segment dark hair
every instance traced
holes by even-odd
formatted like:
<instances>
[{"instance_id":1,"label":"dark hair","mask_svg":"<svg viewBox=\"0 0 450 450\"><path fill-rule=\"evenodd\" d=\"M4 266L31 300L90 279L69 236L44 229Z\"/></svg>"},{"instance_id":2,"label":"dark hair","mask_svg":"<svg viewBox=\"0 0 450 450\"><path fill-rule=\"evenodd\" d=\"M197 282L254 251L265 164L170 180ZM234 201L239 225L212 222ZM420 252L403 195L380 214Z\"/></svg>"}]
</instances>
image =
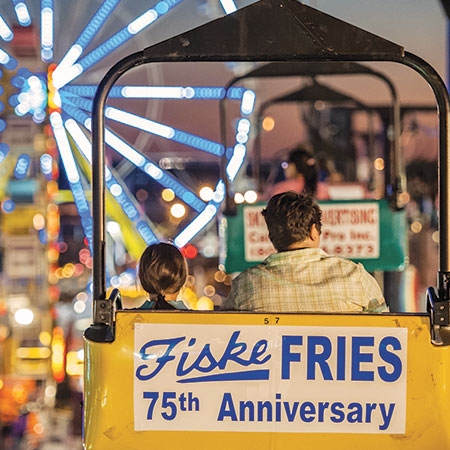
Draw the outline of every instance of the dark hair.
<instances>
[{"instance_id":1,"label":"dark hair","mask_svg":"<svg viewBox=\"0 0 450 450\"><path fill-rule=\"evenodd\" d=\"M262 212L269 231L269 237L277 251L286 250L291 244L304 241L309 236L313 223L320 234L321 228L321 211L311 195L303 195L290 191L273 196L269 201L266 208Z\"/></svg>"},{"instance_id":2,"label":"dark hair","mask_svg":"<svg viewBox=\"0 0 450 450\"><path fill-rule=\"evenodd\" d=\"M303 175L305 180L304 191L306 193L315 195L317 190L317 185L319 177L319 173L318 166L316 160L312 154L308 151L302 147L298 147L289 153L288 162L294 164L298 173Z\"/></svg>"},{"instance_id":3,"label":"dark hair","mask_svg":"<svg viewBox=\"0 0 450 450\"><path fill-rule=\"evenodd\" d=\"M159 243L148 246L140 258L138 271L140 283L145 291L151 295L155 294L159 296L164 296L164 294L176 293L182 288L186 280L188 271L186 262L182 254L176 247L171 244L165 243Z\"/></svg>"}]
</instances>

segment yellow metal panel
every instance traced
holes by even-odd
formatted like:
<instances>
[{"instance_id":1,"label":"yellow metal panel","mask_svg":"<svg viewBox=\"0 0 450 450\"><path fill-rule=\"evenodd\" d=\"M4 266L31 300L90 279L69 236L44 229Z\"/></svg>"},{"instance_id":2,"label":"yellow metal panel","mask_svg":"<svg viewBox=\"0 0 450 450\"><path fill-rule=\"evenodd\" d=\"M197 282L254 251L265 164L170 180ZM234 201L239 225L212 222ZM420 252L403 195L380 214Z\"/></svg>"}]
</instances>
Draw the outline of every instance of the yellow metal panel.
<instances>
[{"instance_id":1,"label":"yellow metal panel","mask_svg":"<svg viewBox=\"0 0 450 450\"><path fill-rule=\"evenodd\" d=\"M207 449L284 450L290 449L317 450L327 448L338 449L367 450L392 449L423 450L431 448L450 448L450 400L449 387L450 347L436 347L431 344L429 319L424 316L402 315L297 315L210 313L118 312L117 317L116 340L108 345L85 341L85 447L90 450L116 450L157 448L191 450ZM133 406L133 375L134 323L175 324L189 324L248 325L355 327L399 327L408 329L406 424L406 435L396 434L275 433L174 431L134 431Z\"/></svg>"}]
</instances>

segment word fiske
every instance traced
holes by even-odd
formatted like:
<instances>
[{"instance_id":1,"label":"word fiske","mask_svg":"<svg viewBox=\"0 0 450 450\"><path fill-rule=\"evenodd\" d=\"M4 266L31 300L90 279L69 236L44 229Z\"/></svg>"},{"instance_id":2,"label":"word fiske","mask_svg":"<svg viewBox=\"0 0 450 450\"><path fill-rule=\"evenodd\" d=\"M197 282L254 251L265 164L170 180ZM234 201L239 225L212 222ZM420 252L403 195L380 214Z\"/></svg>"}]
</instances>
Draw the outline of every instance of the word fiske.
<instances>
[{"instance_id":1,"label":"word fiske","mask_svg":"<svg viewBox=\"0 0 450 450\"><path fill-rule=\"evenodd\" d=\"M334 339L324 336L282 335L281 340L281 365L279 374L283 380L291 379L294 367L300 364L305 364L307 380L334 380L373 381L377 378L385 382L392 383L399 379L403 370L402 361L397 353L402 350L400 341L394 336L386 336L376 342L374 336L338 336ZM181 337L150 340L141 347L138 357L146 363L138 365L136 372L137 380L144 381L152 379L166 369L175 370L178 383L249 380L269 380L270 370L266 364L273 356L267 352L269 345L266 339L259 340L250 347L246 342L239 340L240 331L233 331L224 350L218 354L211 349L210 342L196 347L196 338ZM375 363L375 354L381 362Z\"/></svg>"}]
</instances>

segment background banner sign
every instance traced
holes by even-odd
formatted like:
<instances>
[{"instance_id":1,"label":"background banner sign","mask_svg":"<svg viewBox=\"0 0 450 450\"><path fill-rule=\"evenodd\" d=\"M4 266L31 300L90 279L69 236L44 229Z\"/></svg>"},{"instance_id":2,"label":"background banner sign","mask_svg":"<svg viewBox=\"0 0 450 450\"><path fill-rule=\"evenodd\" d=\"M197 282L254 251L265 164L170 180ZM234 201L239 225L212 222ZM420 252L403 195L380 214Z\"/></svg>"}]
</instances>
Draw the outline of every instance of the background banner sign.
<instances>
[{"instance_id":1,"label":"background banner sign","mask_svg":"<svg viewBox=\"0 0 450 450\"><path fill-rule=\"evenodd\" d=\"M326 252L332 255L355 259L379 258L380 254L380 224L379 205L375 202L360 203L336 204L329 203L320 205L322 212L322 221L321 248Z\"/></svg>"},{"instance_id":2,"label":"background banner sign","mask_svg":"<svg viewBox=\"0 0 450 450\"><path fill-rule=\"evenodd\" d=\"M304 326L212 325L180 325L135 323L134 343L134 425L136 431L157 430L319 433L373 433L404 434L406 417L407 332L407 328L322 327Z\"/></svg>"},{"instance_id":3,"label":"background banner sign","mask_svg":"<svg viewBox=\"0 0 450 450\"><path fill-rule=\"evenodd\" d=\"M318 203L322 211L322 219L321 248L331 255L345 257L363 264L368 271L382 270L387 271L404 270L406 262L407 234L405 211L393 211L386 199L376 200L344 200L322 201ZM220 222L219 231L221 247L220 259L227 272L240 272L262 261L275 251L268 237L268 231L261 212L266 205L260 203L251 205L245 204L237 205L236 215L223 217Z\"/></svg>"},{"instance_id":4,"label":"background banner sign","mask_svg":"<svg viewBox=\"0 0 450 450\"><path fill-rule=\"evenodd\" d=\"M329 254L354 259L378 258L380 254L380 221L379 206L377 202L366 203L331 203L321 204L322 216L321 248ZM263 206L245 206L243 210L244 218L244 228L245 260L252 262L260 262L276 250L269 239L267 227L261 213Z\"/></svg>"}]
</instances>

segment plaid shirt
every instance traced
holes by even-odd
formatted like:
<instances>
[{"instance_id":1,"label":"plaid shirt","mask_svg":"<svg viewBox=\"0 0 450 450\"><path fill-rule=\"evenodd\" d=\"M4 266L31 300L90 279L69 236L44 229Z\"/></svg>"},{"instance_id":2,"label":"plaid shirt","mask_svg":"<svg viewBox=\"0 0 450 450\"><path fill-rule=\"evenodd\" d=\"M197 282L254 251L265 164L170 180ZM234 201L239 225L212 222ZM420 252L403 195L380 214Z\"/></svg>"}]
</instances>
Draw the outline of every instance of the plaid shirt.
<instances>
[{"instance_id":1,"label":"plaid shirt","mask_svg":"<svg viewBox=\"0 0 450 450\"><path fill-rule=\"evenodd\" d=\"M356 264L346 259L329 255L319 248L306 248L271 254L264 262L244 271L233 280L231 291L224 303L224 309L231 310L247 310L265 312L302 312L306 311L323 312L377 312L388 311L382 292L376 281L364 268L361 264Z\"/></svg>"}]
</instances>

